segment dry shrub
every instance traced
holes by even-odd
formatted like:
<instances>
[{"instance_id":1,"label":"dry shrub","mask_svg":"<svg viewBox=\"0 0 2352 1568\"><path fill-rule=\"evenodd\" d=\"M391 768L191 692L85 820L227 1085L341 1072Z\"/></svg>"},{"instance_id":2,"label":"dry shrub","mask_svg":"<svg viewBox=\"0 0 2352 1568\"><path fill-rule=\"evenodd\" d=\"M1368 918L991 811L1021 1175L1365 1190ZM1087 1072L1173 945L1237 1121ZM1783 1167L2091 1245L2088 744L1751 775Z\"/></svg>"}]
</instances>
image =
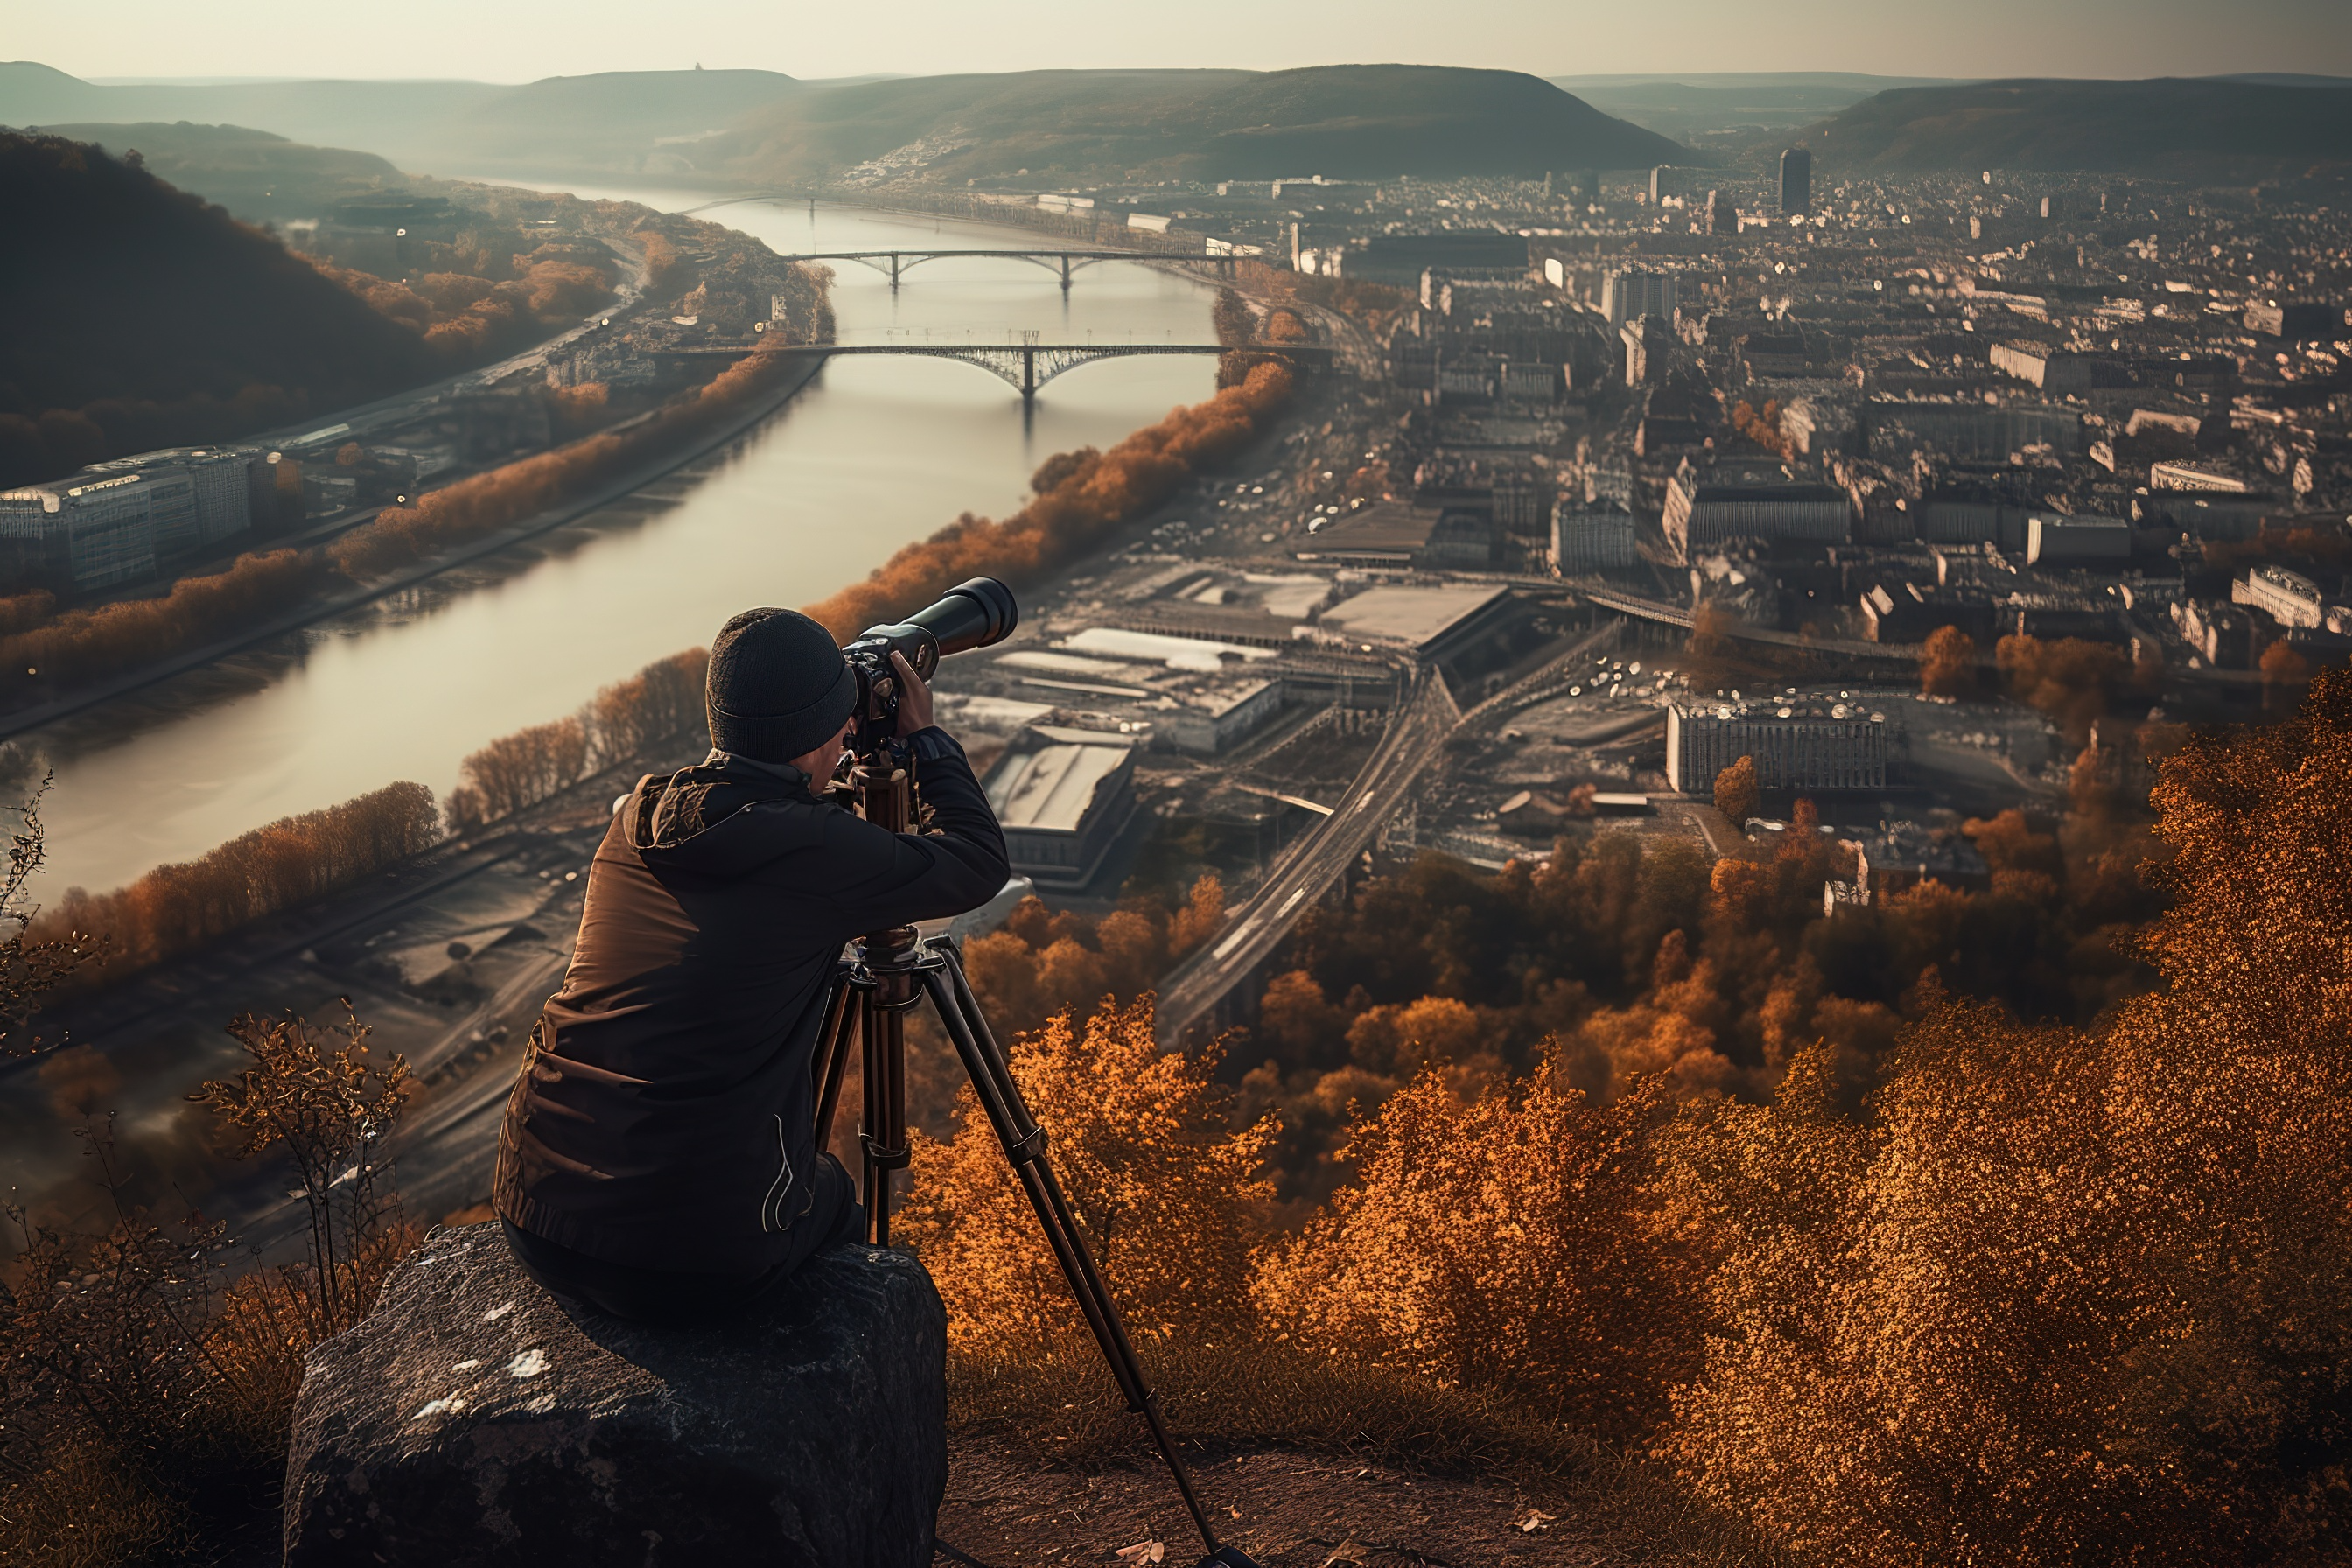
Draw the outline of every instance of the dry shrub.
<instances>
[{"instance_id":1,"label":"dry shrub","mask_svg":"<svg viewBox=\"0 0 2352 1568\"><path fill-rule=\"evenodd\" d=\"M116 1223L106 1236L66 1236L33 1226L22 1209L8 1210L22 1237L0 1315L0 1560L93 1563L213 1560L226 1541L274 1532L275 1493L306 1350L365 1317L387 1272L418 1238L378 1184L382 1158L407 1091L404 1061L371 1062L363 1026L347 1013L343 1025L316 1032L299 1019L241 1017L230 1026L254 1064L235 1080L208 1082L194 1098L244 1140L239 1157L279 1155L290 1163L311 1222L305 1262L256 1270L223 1287L236 1242L199 1215L168 1226L123 1203L110 1127L84 1128L100 1181L115 1202Z\"/></svg>"},{"instance_id":2,"label":"dry shrub","mask_svg":"<svg viewBox=\"0 0 2352 1568\"><path fill-rule=\"evenodd\" d=\"M1049 1131L1052 1163L1129 1331L1140 1342L1174 1339L1202 1346L1232 1343L1249 1336L1250 1255L1271 1190L1261 1175L1264 1151L1278 1131L1270 1121L1234 1131L1231 1090L1214 1082L1215 1056L1161 1052L1155 1040L1149 998L1122 1008L1108 1000L1080 1026L1061 1014L1042 1031L1019 1037L1010 1054L1013 1074L1036 1119ZM990 1125L968 1087L957 1098L958 1131L946 1142L914 1134L913 1194L901 1218L905 1237L931 1270L946 1301L950 1342L958 1347L1013 1344L1083 1331L1083 1320Z\"/></svg>"},{"instance_id":3,"label":"dry shrub","mask_svg":"<svg viewBox=\"0 0 2352 1568\"><path fill-rule=\"evenodd\" d=\"M329 808L279 820L241 836L190 862L161 865L123 889L99 896L73 888L32 929L46 942L72 942L79 931L100 931L114 946L108 979L190 952L243 925L341 888L432 847L440 837L432 794L422 785L404 781Z\"/></svg>"},{"instance_id":4,"label":"dry shrub","mask_svg":"<svg viewBox=\"0 0 2352 1568\"><path fill-rule=\"evenodd\" d=\"M1536 1073L1463 1103L1436 1069L1425 1072L1355 1128L1345 1153L1360 1173L1297 1238L1268 1254L1252 1290L1263 1316L1292 1342L1314 1354L1392 1366L1440 1383L1525 1397L1584 1430L1622 1437L1643 1430L1663 1410L1664 1388L1696 1363L1699 1324L1690 1280L1644 1211L1662 1090L1639 1084L1609 1106L1594 1106L1546 1063Z\"/></svg>"},{"instance_id":5,"label":"dry shrub","mask_svg":"<svg viewBox=\"0 0 2352 1568\"><path fill-rule=\"evenodd\" d=\"M1126 437L1104 454L1083 453L1039 470L1054 481L1013 516L997 522L968 514L925 541L904 547L864 580L806 609L841 639L908 605L926 603L960 581L979 574L997 576L1018 589L1093 549L1110 530L1157 505L1198 471L1244 448L1288 401L1293 383L1286 368L1270 363L1253 369L1244 382Z\"/></svg>"}]
</instances>

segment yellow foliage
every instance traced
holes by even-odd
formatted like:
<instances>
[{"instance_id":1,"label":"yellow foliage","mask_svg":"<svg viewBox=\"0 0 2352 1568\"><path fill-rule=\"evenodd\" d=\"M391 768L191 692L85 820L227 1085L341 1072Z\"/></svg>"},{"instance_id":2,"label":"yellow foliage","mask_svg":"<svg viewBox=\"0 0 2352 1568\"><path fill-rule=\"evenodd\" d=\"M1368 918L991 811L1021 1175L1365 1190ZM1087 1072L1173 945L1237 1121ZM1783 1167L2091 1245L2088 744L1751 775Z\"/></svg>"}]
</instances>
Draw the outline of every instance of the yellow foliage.
<instances>
[{"instance_id":1,"label":"yellow foliage","mask_svg":"<svg viewBox=\"0 0 2352 1568\"><path fill-rule=\"evenodd\" d=\"M1192 1342L1230 1343L1247 1333L1250 1258L1272 1190L1262 1175L1263 1153L1278 1131L1271 1119L1234 1131L1231 1090L1214 1082L1215 1056L1162 1052L1155 1042L1149 999L1122 1008L1108 1001L1079 1027L1066 1015L1015 1042L1010 1059L1024 1097L1050 1137L1049 1156L1132 1335L1140 1342L1177 1335ZM912 1196L898 1224L936 1278L947 1304L950 1341L961 1346L1014 1342L1084 1330L1084 1321L990 1125L968 1087L958 1095L958 1131L946 1142L915 1135Z\"/></svg>"}]
</instances>

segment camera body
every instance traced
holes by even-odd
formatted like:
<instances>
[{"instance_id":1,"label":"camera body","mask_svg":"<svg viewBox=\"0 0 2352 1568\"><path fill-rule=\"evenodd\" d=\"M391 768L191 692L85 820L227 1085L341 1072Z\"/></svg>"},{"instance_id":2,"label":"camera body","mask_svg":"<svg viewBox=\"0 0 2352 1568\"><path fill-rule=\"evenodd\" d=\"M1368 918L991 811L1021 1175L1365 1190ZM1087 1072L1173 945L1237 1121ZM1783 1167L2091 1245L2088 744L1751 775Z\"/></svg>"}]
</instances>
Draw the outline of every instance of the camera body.
<instances>
[{"instance_id":1,"label":"camera body","mask_svg":"<svg viewBox=\"0 0 2352 1568\"><path fill-rule=\"evenodd\" d=\"M872 756L896 731L900 689L892 653L902 654L919 678L929 681L944 656L992 645L1010 635L1018 626L1018 605L1010 589L993 578L977 576L948 591L938 601L902 622L868 627L841 650L856 683L856 723L850 749L855 755Z\"/></svg>"}]
</instances>

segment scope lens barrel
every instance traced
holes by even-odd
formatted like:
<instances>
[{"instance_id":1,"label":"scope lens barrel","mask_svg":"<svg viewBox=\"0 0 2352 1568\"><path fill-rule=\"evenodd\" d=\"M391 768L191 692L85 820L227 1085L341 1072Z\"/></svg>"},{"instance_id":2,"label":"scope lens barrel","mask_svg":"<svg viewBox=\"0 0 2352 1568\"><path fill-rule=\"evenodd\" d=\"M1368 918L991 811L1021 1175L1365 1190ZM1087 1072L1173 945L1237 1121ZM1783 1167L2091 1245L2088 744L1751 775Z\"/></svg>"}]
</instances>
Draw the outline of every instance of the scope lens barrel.
<instances>
[{"instance_id":1,"label":"scope lens barrel","mask_svg":"<svg viewBox=\"0 0 2352 1568\"><path fill-rule=\"evenodd\" d=\"M936 639L940 655L943 656L993 645L1011 634L1018 626L1018 605L1010 589L993 578L977 576L951 589L934 604L908 617L907 624L923 628Z\"/></svg>"}]
</instances>

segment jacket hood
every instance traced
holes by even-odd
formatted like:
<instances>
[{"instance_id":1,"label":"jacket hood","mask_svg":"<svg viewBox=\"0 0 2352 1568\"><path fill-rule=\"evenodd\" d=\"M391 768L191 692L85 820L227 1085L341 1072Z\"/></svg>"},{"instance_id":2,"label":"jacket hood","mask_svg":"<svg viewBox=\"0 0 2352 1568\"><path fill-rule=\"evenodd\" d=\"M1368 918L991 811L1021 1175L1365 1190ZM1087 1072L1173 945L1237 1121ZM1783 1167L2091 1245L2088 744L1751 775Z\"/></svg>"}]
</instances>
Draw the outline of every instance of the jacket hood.
<instances>
[{"instance_id":1,"label":"jacket hood","mask_svg":"<svg viewBox=\"0 0 2352 1568\"><path fill-rule=\"evenodd\" d=\"M761 806L816 806L806 774L790 765L756 763L721 753L670 775L646 775L622 805L622 831L648 865L666 865L703 874L731 878L753 871L770 857L751 851L748 839L755 833L766 837L776 824L776 815Z\"/></svg>"}]
</instances>

